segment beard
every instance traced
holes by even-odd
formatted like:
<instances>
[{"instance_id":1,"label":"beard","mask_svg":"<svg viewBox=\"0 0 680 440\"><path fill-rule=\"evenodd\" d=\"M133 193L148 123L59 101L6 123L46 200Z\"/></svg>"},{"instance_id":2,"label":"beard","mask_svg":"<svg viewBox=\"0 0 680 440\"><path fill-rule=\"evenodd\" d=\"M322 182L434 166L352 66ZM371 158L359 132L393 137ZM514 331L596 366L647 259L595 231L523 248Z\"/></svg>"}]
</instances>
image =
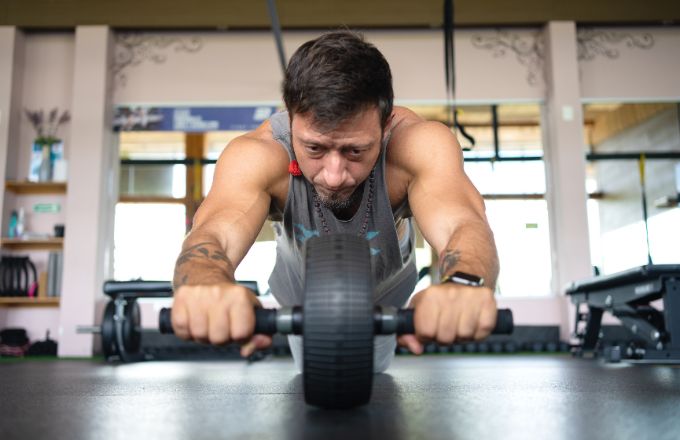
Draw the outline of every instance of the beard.
<instances>
[{"instance_id":1,"label":"beard","mask_svg":"<svg viewBox=\"0 0 680 440\"><path fill-rule=\"evenodd\" d=\"M322 194L316 191L314 191L320 203L327 209L333 211L339 211L348 209L360 202L363 194L363 183L348 196L344 197L338 193L332 193L328 195Z\"/></svg>"}]
</instances>

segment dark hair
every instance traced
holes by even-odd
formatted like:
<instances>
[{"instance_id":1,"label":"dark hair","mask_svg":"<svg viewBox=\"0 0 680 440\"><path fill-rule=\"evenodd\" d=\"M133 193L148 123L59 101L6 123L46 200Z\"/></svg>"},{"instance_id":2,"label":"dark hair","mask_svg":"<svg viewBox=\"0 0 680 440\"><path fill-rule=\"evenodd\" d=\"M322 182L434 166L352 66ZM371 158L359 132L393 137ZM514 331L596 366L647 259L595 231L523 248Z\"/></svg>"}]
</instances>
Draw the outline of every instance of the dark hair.
<instances>
[{"instance_id":1,"label":"dark hair","mask_svg":"<svg viewBox=\"0 0 680 440\"><path fill-rule=\"evenodd\" d=\"M295 113L302 114L311 112L317 125L331 127L367 107L377 106L380 117L381 127L384 128L392 111L393 103L392 79L389 64L377 48L364 40L362 35L351 31L335 31L323 35L300 46L291 58L286 70L283 86L283 98L291 119Z\"/></svg>"}]
</instances>

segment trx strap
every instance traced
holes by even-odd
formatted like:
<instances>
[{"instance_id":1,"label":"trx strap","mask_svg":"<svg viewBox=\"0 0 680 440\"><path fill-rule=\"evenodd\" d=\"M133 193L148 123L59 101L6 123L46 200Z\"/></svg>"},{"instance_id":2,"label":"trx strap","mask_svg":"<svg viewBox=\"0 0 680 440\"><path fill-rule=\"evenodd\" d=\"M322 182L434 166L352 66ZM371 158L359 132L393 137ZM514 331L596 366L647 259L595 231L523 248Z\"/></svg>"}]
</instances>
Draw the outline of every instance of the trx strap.
<instances>
[{"instance_id":1,"label":"trx strap","mask_svg":"<svg viewBox=\"0 0 680 440\"><path fill-rule=\"evenodd\" d=\"M282 39L282 33L277 11L276 7L275 0L267 0L268 9L270 17L271 24L276 44L279 57L280 64L283 72L285 75L286 65L287 65Z\"/></svg>"},{"instance_id":2,"label":"trx strap","mask_svg":"<svg viewBox=\"0 0 680 440\"><path fill-rule=\"evenodd\" d=\"M458 112L455 106L455 90L456 86L455 75L455 59L454 36L454 7L453 0L444 0L444 50L445 77L447 93L447 119L449 127L454 127L459 131L462 136L470 142L471 146L475 145L476 141L465 129L458 121Z\"/></svg>"}]
</instances>

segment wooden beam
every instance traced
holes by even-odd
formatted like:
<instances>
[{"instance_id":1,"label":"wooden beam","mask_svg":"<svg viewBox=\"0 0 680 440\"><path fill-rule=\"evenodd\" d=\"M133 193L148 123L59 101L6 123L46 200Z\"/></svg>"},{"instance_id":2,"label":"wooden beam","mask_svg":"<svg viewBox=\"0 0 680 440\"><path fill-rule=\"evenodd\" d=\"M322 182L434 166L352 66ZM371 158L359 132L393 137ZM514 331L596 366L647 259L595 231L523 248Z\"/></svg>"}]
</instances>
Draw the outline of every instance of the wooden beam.
<instances>
[{"instance_id":1,"label":"wooden beam","mask_svg":"<svg viewBox=\"0 0 680 440\"><path fill-rule=\"evenodd\" d=\"M0 25L14 25L26 28L72 28L78 25L108 25L115 28L176 29L184 28L227 29L268 29L270 23L265 1L217 0L118 0L114 2L107 0L2 0L0 8ZM568 20L580 23L680 23L680 3L676 0L597 0L548 1L544 0L456 0L455 5L455 21L462 26L540 25L552 20ZM346 26L356 28L424 27L439 27L442 23L443 0L342 0L278 0L277 6L283 28L336 28Z\"/></svg>"},{"instance_id":2,"label":"wooden beam","mask_svg":"<svg viewBox=\"0 0 680 440\"><path fill-rule=\"evenodd\" d=\"M203 173L202 175L203 166L199 160L203 158L204 150L204 143L205 133L185 133L186 158L195 160L194 165L187 165L186 176L186 220L187 232L189 232L192 226L194 216L203 199Z\"/></svg>"},{"instance_id":3,"label":"wooden beam","mask_svg":"<svg viewBox=\"0 0 680 440\"><path fill-rule=\"evenodd\" d=\"M590 144L595 148L608 139L628 129L638 125L662 112L672 109L677 104L625 104L620 106L614 110L602 112L597 115L595 119L595 123L590 134Z\"/></svg>"}]
</instances>

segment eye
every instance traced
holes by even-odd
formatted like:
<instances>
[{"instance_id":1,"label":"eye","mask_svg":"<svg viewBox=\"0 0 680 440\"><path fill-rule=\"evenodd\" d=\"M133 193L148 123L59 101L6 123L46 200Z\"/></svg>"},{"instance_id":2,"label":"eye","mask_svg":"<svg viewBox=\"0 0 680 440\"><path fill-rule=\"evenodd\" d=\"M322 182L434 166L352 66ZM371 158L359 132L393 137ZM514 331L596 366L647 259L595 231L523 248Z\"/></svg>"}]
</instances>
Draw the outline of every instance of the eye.
<instances>
[{"instance_id":1,"label":"eye","mask_svg":"<svg viewBox=\"0 0 680 440\"><path fill-rule=\"evenodd\" d=\"M364 151L364 150L356 148L352 148L347 150L347 154L351 157L353 158L357 158L361 157Z\"/></svg>"},{"instance_id":2,"label":"eye","mask_svg":"<svg viewBox=\"0 0 680 440\"><path fill-rule=\"evenodd\" d=\"M308 151L307 152L313 155L317 155L321 153L322 152L322 148L320 146L316 145L309 145L304 148Z\"/></svg>"}]
</instances>

